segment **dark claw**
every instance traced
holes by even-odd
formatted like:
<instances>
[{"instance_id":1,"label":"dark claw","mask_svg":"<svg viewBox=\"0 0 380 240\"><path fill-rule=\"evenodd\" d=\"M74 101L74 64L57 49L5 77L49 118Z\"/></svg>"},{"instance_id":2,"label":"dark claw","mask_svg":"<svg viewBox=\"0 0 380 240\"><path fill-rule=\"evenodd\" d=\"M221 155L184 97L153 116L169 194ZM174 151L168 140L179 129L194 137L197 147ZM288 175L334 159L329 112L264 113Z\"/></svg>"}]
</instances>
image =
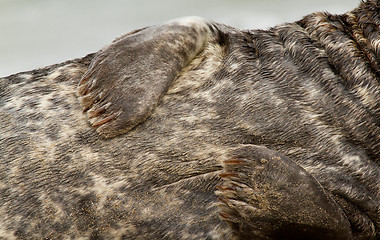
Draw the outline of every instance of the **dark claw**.
<instances>
[{"instance_id":1,"label":"dark claw","mask_svg":"<svg viewBox=\"0 0 380 240\"><path fill-rule=\"evenodd\" d=\"M118 116L119 114L117 113L115 113L107 117L92 124L92 127L97 127L102 125L112 120Z\"/></svg>"},{"instance_id":2,"label":"dark claw","mask_svg":"<svg viewBox=\"0 0 380 240\"><path fill-rule=\"evenodd\" d=\"M104 106L102 107L101 107L98 109L90 113L89 117L90 119L96 117L97 117L102 114L106 112L106 108Z\"/></svg>"}]
</instances>

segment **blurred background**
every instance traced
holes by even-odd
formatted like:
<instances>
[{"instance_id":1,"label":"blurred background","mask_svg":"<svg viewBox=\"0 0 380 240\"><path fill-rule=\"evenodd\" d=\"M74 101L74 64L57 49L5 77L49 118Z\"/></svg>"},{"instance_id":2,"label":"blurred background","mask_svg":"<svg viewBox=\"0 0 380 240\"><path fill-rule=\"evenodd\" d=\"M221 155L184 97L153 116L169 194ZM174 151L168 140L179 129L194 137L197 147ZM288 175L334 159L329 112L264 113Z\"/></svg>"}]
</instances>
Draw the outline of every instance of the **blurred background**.
<instances>
[{"instance_id":1,"label":"blurred background","mask_svg":"<svg viewBox=\"0 0 380 240\"><path fill-rule=\"evenodd\" d=\"M35 0L34 0L0 0L0 78L21 71L26 71L83 56L89 53L97 51L117 37L134 29L157 24L183 16L199 16L242 29L265 28L285 22L291 22L299 19L305 15L317 11L327 11L333 13L343 13L357 7L360 0Z\"/></svg>"}]
</instances>

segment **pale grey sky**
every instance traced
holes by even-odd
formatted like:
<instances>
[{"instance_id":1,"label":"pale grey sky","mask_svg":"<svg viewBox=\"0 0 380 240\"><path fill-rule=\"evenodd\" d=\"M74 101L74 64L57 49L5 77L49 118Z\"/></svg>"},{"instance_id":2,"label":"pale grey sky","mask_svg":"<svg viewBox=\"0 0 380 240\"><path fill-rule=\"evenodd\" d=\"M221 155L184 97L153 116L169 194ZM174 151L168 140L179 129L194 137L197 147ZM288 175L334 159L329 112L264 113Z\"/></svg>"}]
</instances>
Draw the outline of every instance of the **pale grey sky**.
<instances>
[{"instance_id":1,"label":"pale grey sky","mask_svg":"<svg viewBox=\"0 0 380 240\"><path fill-rule=\"evenodd\" d=\"M189 0L185 1L177 0L72 0L0 0L0 77L60 62L85 55L98 50L118 36L137 28L145 26L159 24L168 20L184 16L200 16L243 29L264 28L285 22L294 21L309 13L317 11L328 11L332 13L342 13L355 8L361 0Z\"/></svg>"}]
</instances>

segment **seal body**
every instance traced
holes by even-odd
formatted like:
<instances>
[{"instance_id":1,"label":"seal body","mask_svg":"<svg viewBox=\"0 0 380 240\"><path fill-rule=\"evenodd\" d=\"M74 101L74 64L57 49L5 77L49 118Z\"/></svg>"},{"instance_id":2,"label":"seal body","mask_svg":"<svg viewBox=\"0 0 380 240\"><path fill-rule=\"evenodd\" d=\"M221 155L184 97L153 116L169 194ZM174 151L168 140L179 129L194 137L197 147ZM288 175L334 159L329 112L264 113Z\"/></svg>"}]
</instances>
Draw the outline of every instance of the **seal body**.
<instances>
[{"instance_id":1,"label":"seal body","mask_svg":"<svg viewBox=\"0 0 380 240\"><path fill-rule=\"evenodd\" d=\"M119 38L96 54L30 72L16 74L0 80L0 239L290 239L375 239L379 237L380 217L380 128L379 79L380 34L379 1L367 1L351 12L341 15L322 13L311 14L297 22L280 25L267 30L244 31L198 18L187 18L136 31Z\"/></svg>"}]
</instances>

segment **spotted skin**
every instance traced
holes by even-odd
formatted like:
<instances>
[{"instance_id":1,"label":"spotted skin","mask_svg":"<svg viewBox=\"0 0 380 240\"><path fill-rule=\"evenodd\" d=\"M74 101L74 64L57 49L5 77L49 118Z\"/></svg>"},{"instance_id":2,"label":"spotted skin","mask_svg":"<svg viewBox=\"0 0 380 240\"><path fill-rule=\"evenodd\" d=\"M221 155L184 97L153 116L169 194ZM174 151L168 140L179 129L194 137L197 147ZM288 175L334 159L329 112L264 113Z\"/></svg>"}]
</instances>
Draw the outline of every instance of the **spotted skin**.
<instances>
[{"instance_id":1,"label":"spotted skin","mask_svg":"<svg viewBox=\"0 0 380 240\"><path fill-rule=\"evenodd\" d=\"M380 224L380 133L379 72L380 34L379 1L369 0L350 12L340 15L313 13L294 23L287 23L265 30L240 30L198 18L187 18L135 31L119 38L96 54L29 72L19 73L0 80L0 239L319 239L378 239Z\"/></svg>"}]
</instances>

